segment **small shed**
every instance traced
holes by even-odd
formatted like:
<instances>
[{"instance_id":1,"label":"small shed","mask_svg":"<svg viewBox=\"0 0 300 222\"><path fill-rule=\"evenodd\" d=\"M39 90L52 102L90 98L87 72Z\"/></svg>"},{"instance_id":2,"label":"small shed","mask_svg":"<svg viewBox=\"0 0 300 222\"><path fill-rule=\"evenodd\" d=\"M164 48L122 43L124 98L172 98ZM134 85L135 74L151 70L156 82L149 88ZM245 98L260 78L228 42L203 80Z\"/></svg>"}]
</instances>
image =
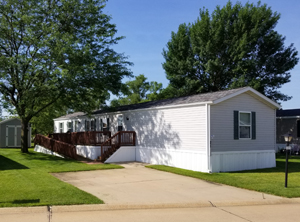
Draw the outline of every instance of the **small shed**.
<instances>
[{"instance_id":1,"label":"small shed","mask_svg":"<svg viewBox=\"0 0 300 222\"><path fill-rule=\"evenodd\" d=\"M21 147L21 120L17 118L12 118L0 122L0 148L9 147ZM28 145L29 147L31 144L31 129L29 126Z\"/></svg>"}]
</instances>

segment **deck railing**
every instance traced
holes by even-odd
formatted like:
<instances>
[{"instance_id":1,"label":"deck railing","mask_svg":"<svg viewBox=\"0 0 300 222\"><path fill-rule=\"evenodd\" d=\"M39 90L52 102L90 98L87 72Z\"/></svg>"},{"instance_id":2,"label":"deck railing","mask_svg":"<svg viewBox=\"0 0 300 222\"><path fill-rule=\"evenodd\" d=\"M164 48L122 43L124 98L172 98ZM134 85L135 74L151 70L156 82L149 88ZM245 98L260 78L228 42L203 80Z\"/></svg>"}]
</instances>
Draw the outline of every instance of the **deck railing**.
<instances>
[{"instance_id":1,"label":"deck railing","mask_svg":"<svg viewBox=\"0 0 300 222\"><path fill-rule=\"evenodd\" d=\"M82 132L62 133L57 133L49 134L49 137L60 141L74 145L100 145L104 142L111 137L111 132L107 131L89 131L87 132Z\"/></svg>"},{"instance_id":2,"label":"deck railing","mask_svg":"<svg viewBox=\"0 0 300 222\"><path fill-rule=\"evenodd\" d=\"M135 131L120 131L108 139L103 143L101 145L101 154L100 158L103 162L114 152L119 148L122 146L135 146L136 136L136 135Z\"/></svg>"},{"instance_id":3,"label":"deck railing","mask_svg":"<svg viewBox=\"0 0 300 222\"><path fill-rule=\"evenodd\" d=\"M65 156L69 157L73 159L77 159L76 148L75 146L70 144L53 139L39 134L38 134L35 136L34 143L42 146L52 151L62 155Z\"/></svg>"}]
</instances>

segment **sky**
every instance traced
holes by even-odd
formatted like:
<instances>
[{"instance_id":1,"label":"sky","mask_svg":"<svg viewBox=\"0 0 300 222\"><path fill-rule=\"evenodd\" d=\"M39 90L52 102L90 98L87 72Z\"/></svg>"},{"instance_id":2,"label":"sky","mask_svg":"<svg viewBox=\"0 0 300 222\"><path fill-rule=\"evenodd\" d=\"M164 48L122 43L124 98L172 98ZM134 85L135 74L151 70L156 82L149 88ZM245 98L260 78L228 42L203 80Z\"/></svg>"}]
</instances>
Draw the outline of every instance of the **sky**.
<instances>
[{"instance_id":1,"label":"sky","mask_svg":"<svg viewBox=\"0 0 300 222\"><path fill-rule=\"evenodd\" d=\"M179 25L183 23L192 23L197 20L200 8L208 9L211 14L217 5L222 6L226 5L227 0L136 0L108 0L104 12L112 17L111 23L116 24L118 32L116 36L125 36L125 39L119 41L118 45L112 47L119 53L123 53L128 56L128 60L135 64L130 68L135 76L143 73L148 79L148 81L155 81L163 83L163 87L167 87L169 82L166 77L162 64L164 61L162 54L163 49L171 38L171 32L177 32ZM278 33L286 37L285 46L289 46L292 42L300 53L300 0L264 0L260 3L267 4L274 12L276 11L282 15L275 29ZM291 109L300 108L300 63L291 72L291 81L283 85L279 91L293 97L291 100L281 103L283 109ZM248 1L240 0L243 5ZM251 3L257 3L257 1L249 1ZM231 2L236 4L236 1Z\"/></svg>"},{"instance_id":2,"label":"sky","mask_svg":"<svg viewBox=\"0 0 300 222\"><path fill-rule=\"evenodd\" d=\"M199 15L199 9L206 8L211 14L218 5L222 7L227 4L227 0L131 0L108 0L103 12L112 17L111 23L115 23L118 31L116 35L126 37L113 47L119 53L123 53L128 56L128 60L135 64L130 68L135 76L143 73L148 79L148 81L156 81L163 84L166 88L169 82L166 77L162 64L164 61L162 54L163 49L171 38L171 32L177 32L179 25L183 23L192 23L196 21ZM266 4L275 12L276 11L282 15L275 29L280 34L286 37L285 46L289 46L292 42L300 54L300 0L262 0L261 3ZM283 109L291 109L300 108L300 63L290 71L291 75L290 82L283 85L279 91L287 95L292 96L291 100L281 103ZM239 0L244 5L248 0ZM258 2L249 0L249 4ZM4 111L3 116L9 115ZM132 80L134 79L124 79L124 81ZM232 0L233 4L237 2Z\"/></svg>"}]
</instances>

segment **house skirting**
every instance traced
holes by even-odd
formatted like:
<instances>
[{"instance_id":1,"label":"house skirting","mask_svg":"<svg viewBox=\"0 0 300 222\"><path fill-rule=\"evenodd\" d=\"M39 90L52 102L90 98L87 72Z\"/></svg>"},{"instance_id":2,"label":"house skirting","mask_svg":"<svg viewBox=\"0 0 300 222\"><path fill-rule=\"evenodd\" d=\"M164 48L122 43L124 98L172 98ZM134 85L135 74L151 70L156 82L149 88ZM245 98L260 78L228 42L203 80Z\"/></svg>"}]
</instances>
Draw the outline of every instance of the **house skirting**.
<instances>
[{"instance_id":1,"label":"house skirting","mask_svg":"<svg viewBox=\"0 0 300 222\"><path fill-rule=\"evenodd\" d=\"M46 148L42 147L44 146L36 145L34 149L35 152L38 152L50 155L58 156L59 157L64 158L63 156Z\"/></svg>"},{"instance_id":2,"label":"house skirting","mask_svg":"<svg viewBox=\"0 0 300 222\"><path fill-rule=\"evenodd\" d=\"M159 148L148 148L136 146L128 147L123 146L119 148L117 152L114 153L105 163L121 162L130 161L135 161L147 163L152 164L164 165L186 169L196 171L208 172L207 161L207 156L206 152L203 152L191 150L182 150Z\"/></svg>"},{"instance_id":3,"label":"house skirting","mask_svg":"<svg viewBox=\"0 0 300 222\"><path fill-rule=\"evenodd\" d=\"M258 150L260 151L255 151L233 152L211 152L211 172L219 172L238 171L255 169L268 168L276 167L276 159L274 150L268 150L264 151Z\"/></svg>"},{"instance_id":4,"label":"house skirting","mask_svg":"<svg viewBox=\"0 0 300 222\"><path fill-rule=\"evenodd\" d=\"M80 145L76 145L76 151L77 155L84 156L82 157L87 158L93 160L97 159L101 154L101 146L94 146Z\"/></svg>"},{"instance_id":5,"label":"house skirting","mask_svg":"<svg viewBox=\"0 0 300 222\"><path fill-rule=\"evenodd\" d=\"M77 145L76 147L76 151L77 155L79 155L89 159L93 160L97 159L100 155L101 151L101 146L93 146ZM36 145L34 151L39 152L46 154L53 155L64 158L62 155L58 154L57 153L43 147L44 146Z\"/></svg>"}]
</instances>

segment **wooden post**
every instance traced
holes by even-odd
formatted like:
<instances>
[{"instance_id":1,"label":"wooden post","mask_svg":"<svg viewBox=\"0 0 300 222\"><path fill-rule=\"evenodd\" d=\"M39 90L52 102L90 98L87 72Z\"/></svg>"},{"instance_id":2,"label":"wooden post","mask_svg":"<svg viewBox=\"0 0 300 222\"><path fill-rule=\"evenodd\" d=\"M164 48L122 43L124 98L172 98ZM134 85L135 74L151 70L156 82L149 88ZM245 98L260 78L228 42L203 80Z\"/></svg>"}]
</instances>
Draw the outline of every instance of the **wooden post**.
<instances>
[{"instance_id":1,"label":"wooden post","mask_svg":"<svg viewBox=\"0 0 300 222\"><path fill-rule=\"evenodd\" d=\"M122 132L120 130L118 137L118 143L120 147L121 145L121 134Z\"/></svg>"}]
</instances>

